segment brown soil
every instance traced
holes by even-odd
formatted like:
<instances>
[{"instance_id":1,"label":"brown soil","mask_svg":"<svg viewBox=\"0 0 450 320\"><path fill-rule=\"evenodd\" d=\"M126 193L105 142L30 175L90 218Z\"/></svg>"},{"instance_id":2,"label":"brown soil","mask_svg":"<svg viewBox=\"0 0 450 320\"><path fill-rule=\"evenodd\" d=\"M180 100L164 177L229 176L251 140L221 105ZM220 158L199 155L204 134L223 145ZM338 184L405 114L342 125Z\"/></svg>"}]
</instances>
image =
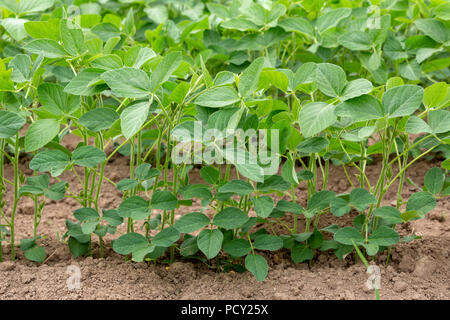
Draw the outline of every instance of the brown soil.
<instances>
[{"instance_id":1,"label":"brown soil","mask_svg":"<svg viewBox=\"0 0 450 320\"><path fill-rule=\"evenodd\" d=\"M98 258L95 249L93 258L72 258L67 245L60 238L66 232L65 219L73 219L72 212L80 206L74 199L67 199L57 202L48 199L38 233L46 237L40 242L45 248L49 258L41 265L27 261L19 249L17 261L0 263L0 299L322 299L374 299L374 292L366 289L367 274L364 265L360 262L355 265L352 255L348 255L343 263L330 253L321 253L313 261L312 265L291 263L288 251L282 251L266 255L269 261L269 274L264 282L258 283L250 273L219 273L200 262L192 261L176 262L170 266L158 264L128 262L110 249L111 238L107 239L105 259ZM438 200L437 208L428 214L427 218L397 228L403 236L414 232L423 236L421 240L395 246L392 251L392 258L388 266L383 266L386 255L377 257L375 261L381 269L381 299L450 299L450 220L443 217L450 212L450 198ZM16 224L17 239L32 236L33 204L30 199L24 198L20 201ZM106 176L115 182L128 177L128 158L115 156L106 168ZM330 165L329 189L339 193L349 191L350 187L341 168ZM101 208L117 208L121 201L121 193L107 183L102 187ZM428 169L439 164L422 161L412 166L407 173L417 184L422 185L424 176ZM67 290L66 282L69 276L66 269L70 264L81 267L81 290ZM354 215L349 214L346 218L335 219L332 215L321 216L320 227L336 223L341 225L350 224ZM80 188L74 175L66 173L60 178L69 183L71 189L76 191ZM380 163L376 163L367 168L373 184L380 169ZM301 184L296 193L300 204L305 205L306 185ZM395 204L396 186L385 196L384 205ZM202 182L197 170L191 171L191 183ZM21 168L27 175L31 173L28 167L29 159L22 159ZM404 198L418 190L406 184L403 194ZM194 207L181 210L177 215L200 209L200 202L195 202ZM7 190L6 203L11 203L11 190ZM6 169L7 178L12 179L12 167ZM5 259L9 259L9 249L4 244ZM74 148L77 142L69 141L68 145ZM291 224L292 217L286 217L285 222ZM348 174L353 175L357 171L350 169Z\"/></svg>"}]
</instances>

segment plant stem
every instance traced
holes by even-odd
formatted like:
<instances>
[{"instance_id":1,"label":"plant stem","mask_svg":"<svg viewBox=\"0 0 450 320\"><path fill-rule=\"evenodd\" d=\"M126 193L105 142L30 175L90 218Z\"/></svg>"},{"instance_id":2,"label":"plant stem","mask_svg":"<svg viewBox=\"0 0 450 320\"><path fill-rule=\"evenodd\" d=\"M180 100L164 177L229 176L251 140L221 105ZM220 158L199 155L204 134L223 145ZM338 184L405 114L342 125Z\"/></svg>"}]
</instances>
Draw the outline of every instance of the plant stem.
<instances>
[{"instance_id":1,"label":"plant stem","mask_svg":"<svg viewBox=\"0 0 450 320\"><path fill-rule=\"evenodd\" d=\"M14 197L13 208L11 216L10 225L10 236L11 256L11 260L14 261L16 256L15 249L15 217L17 209L19 198L19 157L20 150L19 149L19 134L17 133L15 137L14 156Z\"/></svg>"}]
</instances>

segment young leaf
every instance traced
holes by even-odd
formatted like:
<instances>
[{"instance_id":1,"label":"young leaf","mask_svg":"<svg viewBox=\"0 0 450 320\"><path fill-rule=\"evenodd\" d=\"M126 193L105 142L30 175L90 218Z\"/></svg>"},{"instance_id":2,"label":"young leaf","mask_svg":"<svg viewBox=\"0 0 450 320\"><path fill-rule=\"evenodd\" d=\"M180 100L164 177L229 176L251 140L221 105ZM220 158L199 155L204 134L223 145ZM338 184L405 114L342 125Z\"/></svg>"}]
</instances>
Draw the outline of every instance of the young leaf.
<instances>
[{"instance_id":1,"label":"young leaf","mask_svg":"<svg viewBox=\"0 0 450 320\"><path fill-rule=\"evenodd\" d=\"M424 93L424 89L418 86L414 85L404 85L402 86L395 87L389 90L384 94L382 98L382 102L385 114L388 114L391 118L411 115L413 113L419 108L422 102Z\"/></svg>"},{"instance_id":2,"label":"young leaf","mask_svg":"<svg viewBox=\"0 0 450 320\"><path fill-rule=\"evenodd\" d=\"M444 185L445 181L445 174L440 168L436 167L431 169L426 173L425 178L425 186L430 193L434 195L438 195L441 191Z\"/></svg>"},{"instance_id":3,"label":"young leaf","mask_svg":"<svg viewBox=\"0 0 450 320\"><path fill-rule=\"evenodd\" d=\"M201 229L208 225L210 223L210 219L202 213L198 212L192 212L183 216L174 224L174 228L176 228L179 232L184 233L190 233Z\"/></svg>"},{"instance_id":4,"label":"young leaf","mask_svg":"<svg viewBox=\"0 0 450 320\"><path fill-rule=\"evenodd\" d=\"M334 240L342 244L347 245L353 245L353 242L357 244L363 243L363 239L361 234L359 231L352 227L345 227L340 229L334 234Z\"/></svg>"},{"instance_id":5,"label":"young leaf","mask_svg":"<svg viewBox=\"0 0 450 320\"><path fill-rule=\"evenodd\" d=\"M102 74L102 78L116 95L119 97L132 98L144 98L150 95L151 91L151 85L150 80L148 76L144 71L134 68L124 67L124 68L112 70L106 72Z\"/></svg>"},{"instance_id":6,"label":"young leaf","mask_svg":"<svg viewBox=\"0 0 450 320\"><path fill-rule=\"evenodd\" d=\"M254 201L254 205L255 211L258 216L262 218L266 218L269 217L274 207L274 203L273 199L269 196L261 196L263 197L255 198Z\"/></svg>"},{"instance_id":7,"label":"young leaf","mask_svg":"<svg viewBox=\"0 0 450 320\"><path fill-rule=\"evenodd\" d=\"M124 255L130 254L131 252L137 248L144 246L142 245L147 245L148 243L147 239L142 235L137 233L132 232L122 235L122 236L115 240L114 241L112 246L114 251L119 254Z\"/></svg>"},{"instance_id":8,"label":"young leaf","mask_svg":"<svg viewBox=\"0 0 450 320\"><path fill-rule=\"evenodd\" d=\"M152 244L156 246L163 247L168 247L170 246L178 240L180 236L180 233L176 228L172 227L167 227L157 234L152 240Z\"/></svg>"},{"instance_id":9,"label":"young leaf","mask_svg":"<svg viewBox=\"0 0 450 320\"><path fill-rule=\"evenodd\" d=\"M257 87L260 74L264 66L265 61L265 57L261 57L254 60L244 71L240 77L238 87L240 95L245 98L251 94L255 91Z\"/></svg>"},{"instance_id":10,"label":"young leaf","mask_svg":"<svg viewBox=\"0 0 450 320\"><path fill-rule=\"evenodd\" d=\"M254 248L260 250L265 250L274 251L278 250L283 247L283 240L277 236L265 234L263 235L259 235L255 238L254 243Z\"/></svg>"},{"instance_id":11,"label":"young leaf","mask_svg":"<svg viewBox=\"0 0 450 320\"><path fill-rule=\"evenodd\" d=\"M369 243L374 244L381 246L391 246L399 242L399 236L397 232L391 228L384 226L380 226L379 228L372 233L369 237Z\"/></svg>"},{"instance_id":12,"label":"young leaf","mask_svg":"<svg viewBox=\"0 0 450 320\"><path fill-rule=\"evenodd\" d=\"M148 102L144 101L145 102L139 102L131 105L126 108L122 113L120 117L121 121L121 129L124 136L129 139L135 135L141 128L144 124L148 116L150 106Z\"/></svg>"},{"instance_id":13,"label":"young leaf","mask_svg":"<svg viewBox=\"0 0 450 320\"><path fill-rule=\"evenodd\" d=\"M213 224L217 226L228 230L233 229L240 227L246 223L249 218L246 213L239 209L234 207L227 207L216 215L213 220Z\"/></svg>"},{"instance_id":14,"label":"young leaf","mask_svg":"<svg viewBox=\"0 0 450 320\"><path fill-rule=\"evenodd\" d=\"M0 138L5 138L3 139L9 138L13 136L23 127L26 122L26 120L17 114L9 111L1 110L0 111Z\"/></svg>"},{"instance_id":15,"label":"young leaf","mask_svg":"<svg viewBox=\"0 0 450 320\"><path fill-rule=\"evenodd\" d=\"M47 58L62 58L70 55L59 43L54 40L48 39L37 39L30 42L24 46L24 49L34 54L40 54Z\"/></svg>"},{"instance_id":16,"label":"young leaf","mask_svg":"<svg viewBox=\"0 0 450 320\"><path fill-rule=\"evenodd\" d=\"M176 208L178 204L177 198L169 191L163 190L158 190L153 193L151 201L151 205L152 209L168 210L172 210Z\"/></svg>"},{"instance_id":17,"label":"young leaf","mask_svg":"<svg viewBox=\"0 0 450 320\"><path fill-rule=\"evenodd\" d=\"M268 267L267 262L263 256L256 254L248 254L245 259L245 263L246 269L252 273L254 275L258 282L260 282L264 281L267 276L268 271Z\"/></svg>"},{"instance_id":18,"label":"young leaf","mask_svg":"<svg viewBox=\"0 0 450 320\"><path fill-rule=\"evenodd\" d=\"M328 96L332 97L336 97L341 96L347 83L346 75L343 69L337 65L326 63L317 64L317 66L315 73L315 81L318 87L322 92Z\"/></svg>"},{"instance_id":19,"label":"young leaf","mask_svg":"<svg viewBox=\"0 0 450 320\"><path fill-rule=\"evenodd\" d=\"M251 250L251 247L248 240L243 239L234 239L224 244L223 249L224 251L234 257L241 257L248 254Z\"/></svg>"},{"instance_id":20,"label":"young leaf","mask_svg":"<svg viewBox=\"0 0 450 320\"><path fill-rule=\"evenodd\" d=\"M223 235L221 231L216 229L210 230L204 230L199 233L197 240L198 248L203 252L208 259L211 259L217 256L222 246L223 239Z\"/></svg>"},{"instance_id":21,"label":"young leaf","mask_svg":"<svg viewBox=\"0 0 450 320\"><path fill-rule=\"evenodd\" d=\"M155 92L162 84L168 80L171 75L179 66L182 60L181 52L177 51L170 53L166 55L155 69L151 75L150 80L150 87L152 92Z\"/></svg>"},{"instance_id":22,"label":"young leaf","mask_svg":"<svg viewBox=\"0 0 450 320\"><path fill-rule=\"evenodd\" d=\"M30 125L26 133L25 138L25 148L26 152L30 152L35 151L44 146L52 140L58 134L60 127L59 122L53 119L41 119L43 120L38 120Z\"/></svg>"},{"instance_id":23,"label":"young leaf","mask_svg":"<svg viewBox=\"0 0 450 320\"><path fill-rule=\"evenodd\" d=\"M194 103L201 106L213 108L219 108L234 104L239 101L239 97L236 92L232 87L226 86L219 87L208 89L204 93L197 97Z\"/></svg>"},{"instance_id":24,"label":"young leaf","mask_svg":"<svg viewBox=\"0 0 450 320\"><path fill-rule=\"evenodd\" d=\"M243 180L232 180L221 187L219 188L219 192L224 193L230 193L237 194L243 196L248 195L254 192L254 188L253 187L250 183Z\"/></svg>"},{"instance_id":25,"label":"young leaf","mask_svg":"<svg viewBox=\"0 0 450 320\"><path fill-rule=\"evenodd\" d=\"M395 224L399 224L403 222L400 211L397 208L389 206L385 206L378 208L373 211L373 215L376 217L379 217L389 224L393 225Z\"/></svg>"},{"instance_id":26,"label":"young leaf","mask_svg":"<svg viewBox=\"0 0 450 320\"><path fill-rule=\"evenodd\" d=\"M84 126L88 129L92 131L97 132L102 130L109 129L115 121L119 119L118 115L113 109L109 108L98 108L88 112L84 114L79 118L78 123Z\"/></svg>"},{"instance_id":27,"label":"young leaf","mask_svg":"<svg viewBox=\"0 0 450 320\"><path fill-rule=\"evenodd\" d=\"M91 146L81 146L74 150L72 157L74 164L85 167L89 167L94 168L98 164L106 159L106 154L101 150L95 147Z\"/></svg>"},{"instance_id":28,"label":"young leaf","mask_svg":"<svg viewBox=\"0 0 450 320\"><path fill-rule=\"evenodd\" d=\"M334 113L334 105L329 104L322 102L313 102L304 106L301 110L299 116L300 127L302 132L305 137L309 137L313 136L322 131L326 129L333 124L337 119Z\"/></svg>"},{"instance_id":29,"label":"young leaf","mask_svg":"<svg viewBox=\"0 0 450 320\"><path fill-rule=\"evenodd\" d=\"M419 192L412 194L408 200L406 207L407 212L408 211L416 211L424 215L428 212L432 210L436 207L436 201L434 197L428 192L422 191L424 192Z\"/></svg>"}]
</instances>

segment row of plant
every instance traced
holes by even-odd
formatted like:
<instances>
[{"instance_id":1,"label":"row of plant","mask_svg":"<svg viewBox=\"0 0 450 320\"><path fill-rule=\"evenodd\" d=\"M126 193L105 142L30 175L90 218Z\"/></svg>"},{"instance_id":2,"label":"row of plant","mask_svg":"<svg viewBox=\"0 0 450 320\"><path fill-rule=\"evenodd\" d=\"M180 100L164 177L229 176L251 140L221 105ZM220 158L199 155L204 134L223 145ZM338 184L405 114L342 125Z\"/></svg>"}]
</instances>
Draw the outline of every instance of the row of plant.
<instances>
[{"instance_id":1,"label":"row of plant","mask_svg":"<svg viewBox=\"0 0 450 320\"><path fill-rule=\"evenodd\" d=\"M103 1L99 2L71 1L2 0L0 76L0 241L9 241L12 261L16 256L15 226L21 197L30 197L34 203L33 238L20 240L20 247L30 261L43 262L47 257L38 228L48 200L76 199L80 206L67 221L64 238L74 256L104 256L104 238L125 224L126 232L114 236L113 250L137 262L153 261L166 256L169 263L180 256L209 263L215 257L218 270L249 270L260 282L267 276L268 266L263 251L289 250L293 262L310 262L322 251L333 251L340 260L355 250L362 259L375 256L397 244L419 238L414 234L400 238L395 226L422 218L436 206L436 199L450 195L450 182L447 177L450 133L449 53L449 3L433 2L433 6L420 1L383 1L377 6L361 1L325 5L325 1L273 2L230 1L226 3L178 2ZM423 181L410 181L406 170L420 159L440 155L446 160L426 174ZM129 157L129 177L116 183L104 174L109 161L118 154ZM353 190L339 195L329 190L328 177L330 165L342 167ZM103 184L111 184L123 193L122 202L117 208L102 208L100 202ZM320 216L332 214L337 218L357 212L352 225L340 228L335 224L319 228ZM256 136L196 135L198 125L202 131L229 132L255 132ZM368 177L367 168L375 158L381 159L381 169L374 184ZM200 174L205 183L190 184L189 173L196 163L201 164ZM194 199L201 199L201 209L175 220L177 210L189 211ZM81 187L79 192L59 177L65 172L72 172ZM26 177L20 169L19 159L22 155L31 158L29 166L34 175ZM72 152L61 141L68 135L78 136L82 141ZM307 206L300 205L295 193L301 183L306 185ZM383 204L384 195L395 187L398 195L394 206ZM421 190L403 200L402 193L407 182ZM195 161L199 151L227 161ZM255 150L253 141L265 131L267 140ZM174 158L180 151L189 151L185 162L175 163ZM8 162L13 166L13 178L4 175ZM262 147L267 147L268 162L262 161ZM350 167L356 168L357 184L350 174ZM5 201L6 189L12 201Z\"/></svg>"}]
</instances>

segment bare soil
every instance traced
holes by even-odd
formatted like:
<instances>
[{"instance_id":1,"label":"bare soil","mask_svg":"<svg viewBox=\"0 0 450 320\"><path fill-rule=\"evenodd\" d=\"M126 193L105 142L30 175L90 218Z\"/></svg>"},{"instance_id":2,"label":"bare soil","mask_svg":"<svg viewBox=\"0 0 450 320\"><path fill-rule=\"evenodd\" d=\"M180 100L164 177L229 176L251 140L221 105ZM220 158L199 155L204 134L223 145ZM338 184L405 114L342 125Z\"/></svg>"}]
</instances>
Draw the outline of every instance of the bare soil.
<instances>
[{"instance_id":1,"label":"bare soil","mask_svg":"<svg viewBox=\"0 0 450 320\"><path fill-rule=\"evenodd\" d=\"M67 198L58 202L48 199L38 234L46 237L40 243L45 247L48 257L42 265L27 261L19 249L17 262L9 262L9 249L4 242L4 257L7 261L0 263L0 299L222 299L374 299L374 292L366 288L367 275L365 266L360 262L355 264L353 255L348 255L342 263L331 253L317 254L310 267L307 263L293 264L287 250L266 254L269 262L269 274L264 282L258 283L249 272L241 273L234 272L220 273L201 262L187 260L170 265L130 262L112 251L109 237L106 241L105 258L99 258L95 247L93 257L73 259L61 237L66 232L65 219L73 219L72 212L80 206L74 199ZM377 257L374 262L381 268L381 299L450 299L450 198L439 199L436 209L427 214L426 218L397 228L401 235L420 234L423 238L410 243L401 243L392 248L392 258L387 267L384 263L386 254ZM32 237L33 203L29 198L21 198L16 219L17 239ZM119 155L113 158L106 168L105 175L115 183L128 176L128 159ZM330 165L329 189L341 194L351 189L342 168ZM120 204L122 194L108 183L102 186L101 207L107 209L115 208ZM430 167L439 166L439 162L428 162L424 160L416 163L408 169L407 175L419 185L423 185L423 177ZM81 267L81 290L68 290L66 283L69 276L67 269L71 264ZM331 214L320 217L320 228L335 223L342 225L351 225L353 214L337 219ZM71 189L77 191L80 187L75 176L65 172L61 178L69 183ZM395 184L384 198L384 205L395 205L396 189ZM368 167L371 183L375 183L381 163L375 163ZM306 205L306 186L301 184L296 192L299 204ZM200 202L195 202L193 207L177 211L178 219L182 214L200 209ZM197 169L193 169L190 175L192 183L202 183ZM29 159L23 157L20 168L27 174L32 174L28 167ZM405 198L416 190L414 186L406 185L403 194ZM9 189L5 201L12 203L12 193ZM12 166L6 169L7 178L12 178ZM287 216L285 222L291 225L293 217ZM77 142L67 141L68 146L74 148ZM349 173L352 177L357 172L350 167ZM11 208L6 207L8 215Z\"/></svg>"}]
</instances>

